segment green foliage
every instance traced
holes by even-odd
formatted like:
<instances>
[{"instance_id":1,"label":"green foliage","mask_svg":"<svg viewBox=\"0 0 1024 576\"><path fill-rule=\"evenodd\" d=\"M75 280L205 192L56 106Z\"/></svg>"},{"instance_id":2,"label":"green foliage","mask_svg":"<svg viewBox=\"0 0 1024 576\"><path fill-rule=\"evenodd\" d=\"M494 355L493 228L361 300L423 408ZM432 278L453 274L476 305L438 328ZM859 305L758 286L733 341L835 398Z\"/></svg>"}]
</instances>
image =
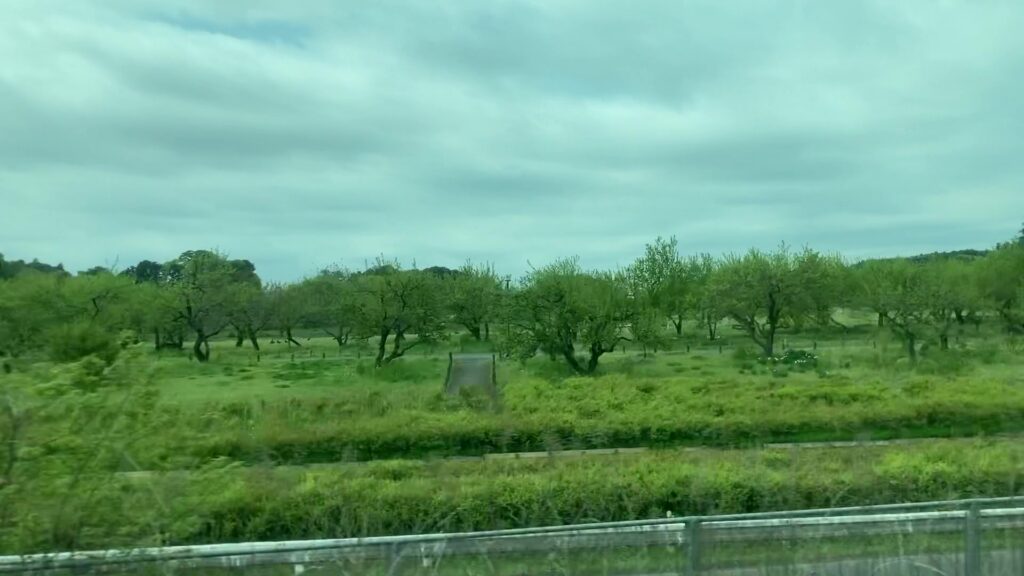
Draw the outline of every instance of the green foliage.
<instances>
[{"instance_id":1,"label":"green foliage","mask_svg":"<svg viewBox=\"0 0 1024 576\"><path fill-rule=\"evenodd\" d=\"M113 363L122 347L118 336L90 322L79 321L61 326L52 329L48 338L48 347L50 358L57 362L68 362L75 361L90 355L95 356L108 364Z\"/></svg>"},{"instance_id":2,"label":"green foliage","mask_svg":"<svg viewBox=\"0 0 1024 576\"><path fill-rule=\"evenodd\" d=\"M573 259L536 269L518 286L504 286L489 267L409 269L381 260L364 272L329 271L297 284L263 286L251 263L207 251L189 251L167 264L142 263L123 276L99 268L74 277L25 269L0 284L0 379L0 447L0 493L0 548L10 551L496 528L587 520L809 506L1008 493L1019 489L1020 448L1014 442L937 442L908 447L827 452L733 451L659 452L602 460L437 462L436 458L593 448L749 447L769 442L991 435L1024 430L1024 392L1019 385L1020 347L1001 331L1024 329L1024 252L1006 245L977 261L948 258L867 262L848 270L837 257L784 249L725 258L681 258L674 239L658 239L622 273L587 272ZM446 351L477 345L489 327L501 357L522 361L498 363L499 401L482 389L443 394ZM230 328L256 345L260 330L279 329L285 339L265 343L260 354L214 338ZM200 364L173 352L149 355L136 342L152 333L157 348L180 348L191 334L194 358L218 362ZM451 336L451 322L470 331ZM776 335L788 349L775 355Z\"/></svg>"},{"instance_id":3,"label":"green foliage","mask_svg":"<svg viewBox=\"0 0 1024 576\"><path fill-rule=\"evenodd\" d=\"M625 278L629 283L632 294L643 310L647 308L672 322L676 330L677 335L681 335L683 320L695 305L695 286L691 267L687 266L679 254L677 241L674 236L667 240L658 237L653 244L646 244L644 255L637 259L625 272ZM656 323L648 319L647 323Z\"/></svg>"},{"instance_id":4,"label":"green foliage","mask_svg":"<svg viewBox=\"0 0 1024 576\"><path fill-rule=\"evenodd\" d=\"M365 338L376 337L378 346L375 364L380 367L404 355L414 347L438 341L444 337L447 318L444 302L440 288L442 280L435 274L418 270L402 270L397 263L386 263L380 260L376 267L356 276L354 289L357 311L357 333Z\"/></svg>"},{"instance_id":5,"label":"green foliage","mask_svg":"<svg viewBox=\"0 0 1024 576\"><path fill-rule=\"evenodd\" d=\"M445 281L446 298L455 322L465 327L477 341L483 338L485 326L496 320L502 295L501 281L492 266L476 265L468 262Z\"/></svg>"},{"instance_id":6,"label":"green foliage","mask_svg":"<svg viewBox=\"0 0 1024 576\"><path fill-rule=\"evenodd\" d=\"M633 312L629 328L630 341L641 347L645 355L649 350L656 351L670 347L670 341L664 329L664 316L656 311L641 309Z\"/></svg>"},{"instance_id":7,"label":"green foliage","mask_svg":"<svg viewBox=\"0 0 1024 576\"><path fill-rule=\"evenodd\" d=\"M307 295L307 309L305 317L306 323L321 330L335 340L340 347L348 344L352 335L356 331L359 314L354 281L351 273L343 270L326 271L315 278L304 281L305 291Z\"/></svg>"},{"instance_id":8,"label":"green foliage","mask_svg":"<svg viewBox=\"0 0 1024 576\"><path fill-rule=\"evenodd\" d=\"M997 312L1007 329L1014 333L1024 333L1024 244L1019 243L1003 246L991 252L981 264L979 272L981 289L983 295L992 308Z\"/></svg>"},{"instance_id":9,"label":"green foliage","mask_svg":"<svg viewBox=\"0 0 1024 576\"><path fill-rule=\"evenodd\" d=\"M564 359L575 372L582 374L593 374L601 356L612 351L625 339L625 330L636 309L621 278L611 274L584 272L575 258L560 261L532 272L526 280L524 288L515 296L510 322L519 333L515 340L519 342L532 342L532 347ZM577 355L577 345L582 345L586 354L582 359Z\"/></svg>"},{"instance_id":10,"label":"green foliage","mask_svg":"<svg viewBox=\"0 0 1024 576\"><path fill-rule=\"evenodd\" d=\"M28 272L9 280L0 281L0 355L18 355L44 350L57 355L58 359L74 359L99 350L89 350L90 346L102 346L100 341L108 338L114 341L120 329L129 326L130 320L126 312L131 294L131 283L124 279L107 274L72 277Z\"/></svg>"},{"instance_id":11,"label":"green foliage","mask_svg":"<svg viewBox=\"0 0 1024 576\"><path fill-rule=\"evenodd\" d=\"M381 458L477 455L494 452L645 446L706 445L741 446L758 442L965 435L1018 431L1024 415L1024 394L1010 381L972 374L969 380L938 378L918 372L896 372L888 359L886 373L871 369L852 372L839 357L825 363L828 381L822 381L816 372L781 363L757 369L757 375L740 376L724 365L680 355L676 370L661 361L643 361L634 355L609 363L607 375L573 378L565 363L536 359L521 376L498 376L503 385L502 412L491 414L471 411L481 407L469 401L448 402L439 396L445 364L410 358L376 371L367 359L342 373L329 362L310 361L320 375L305 371L302 380L277 378L273 382L291 382L287 400L255 405L245 416L208 425L190 415L195 409L182 414L182 425L197 432L174 438L169 450L192 454L197 459L225 456L256 463L266 460L295 464ZM324 396L300 397L301 389L323 390ZM770 377L787 374L784 388ZM237 388L251 395L253 384L246 382Z\"/></svg>"},{"instance_id":12,"label":"green foliage","mask_svg":"<svg viewBox=\"0 0 1024 576\"><path fill-rule=\"evenodd\" d=\"M237 311L244 291L239 288L246 286L258 286L259 280L248 261L229 260L225 255L213 251L198 250L184 252L176 259L164 265L162 269L162 291L156 304L157 326L169 323L181 323L194 334L192 353L197 360L204 362L210 359L209 340L227 328Z\"/></svg>"},{"instance_id":13,"label":"green foliage","mask_svg":"<svg viewBox=\"0 0 1024 576\"><path fill-rule=\"evenodd\" d=\"M15 449L5 453L0 489L0 541L7 550L46 549L75 549L92 540L98 530L116 540L130 534L129 540L146 543L144 523L155 519L146 510L156 511L152 502L140 508L141 498L131 498L115 472L156 444L152 438L168 424L153 417L155 391L148 385L137 350L126 351L110 366L93 355L57 368L52 372L38 375L41 381L13 376L4 377L0 397L8 409L0 411L0 434L5 445ZM134 513L140 514L135 521L122 518Z\"/></svg>"},{"instance_id":14,"label":"green foliage","mask_svg":"<svg viewBox=\"0 0 1024 576\"><path fill-rule=\"evenodd\" d=\"M665 452L561 460L539 459L446 463L376 462L366 466L299 469L238 468L219 461L187 475L157 475L130 480L121 477L96 488L82 513L75 512L77 533L57 529L51 524L23 525L0 540L0 549L6 553L51 550L70 543L82 548L101 548L122 545L262 541L464 531L665 517L668 512L680 516L877 504L965 497L1020 494L1022 446L1012 441L978 442L953 441L908 447L784 450ZM54 505L35 498L23 504L43 507L39 517L48 518Z\"/></svg>"},{"instance_id":15,"label":"green foliage","mask_svg":"<svg viewBox=\"0 0 1024 576\"><path fill-rule=\"evenodd\" d=\"M906 347L910 362L916 361L918 344L933 326L933 300L940 277L923 265L901 260L883 260L867 263L858 270L863 301L879 314L879 325L886 324L892 333L901 339Z\"/></svg>"},{"instance_id":16,"label":"green foliage","mask_svg":"<svg viewBox=\"0 0 1024 576\"><path fill-rule=\"evenodd\" d=\"M779 328L807 317L830 318L832 309L839 304L844 264L836 257L822 255L808 248L795 254L783 246L771 253L752 250L743 256L728 256L710 281L710 293L720 310L740 326L768 357L773 355L776 334Z\"/></svg>"},{"instance_id":17,"label":"green foliage","mask_svg":"<svg viewBox=\"0 0 1024 576\"><path fill-rule=\"evenodd\" d=\"M697 326L704 329L709 341L715 340L718 335L718 324L725 315L717 299L712 282L720 266L720 262L707 253L691 257L686 262L687 273L691 286L691 311L697 322Z\"/></svg>"},{"instance_id":18,"label":"green foliage","mask_svg":"<svg viewBox=\"0 0 1024 576\"><path fill-rule=\"evenodd\" d=\"M0 280L11 279L23 274L42 274L60 277L68 276L68 272L64 269L63 264L52 265L40 262L36 258L29 262L21 260L6 260L2 254L0 254Z\"/></svg>"}]
</instances>

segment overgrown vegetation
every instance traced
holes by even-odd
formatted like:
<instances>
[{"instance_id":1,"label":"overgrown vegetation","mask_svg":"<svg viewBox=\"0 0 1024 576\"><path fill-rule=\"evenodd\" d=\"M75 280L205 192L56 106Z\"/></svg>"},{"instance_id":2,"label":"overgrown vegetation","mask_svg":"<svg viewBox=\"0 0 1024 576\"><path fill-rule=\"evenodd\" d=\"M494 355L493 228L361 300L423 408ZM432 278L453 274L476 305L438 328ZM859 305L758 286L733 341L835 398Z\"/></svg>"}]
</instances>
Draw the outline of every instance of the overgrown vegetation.
<instances>
[{"instance_id":1,"label":"overgrown vegetation","mask_svg":"<svg viewBox=\"0 0 1024 576\"><path fill-rule=\"evenodd\" d=\"M61 499L50 491L27 494L10 503L9 511L23 517L35 508L33 523L6 524L0 538L3 552L117 546L358 536L518 527L677 515L726 513L953 498L1021 494L1022 443L1010 441L980 442L955 441L904 447L861 448L848 450L655 452L647 454L548 460L428 463L389 460L359 466L312 468L244 468L216 462L190 473L107 476L88 502L74 501L75 532L66 535L61 528L69 519L60 516L53 502Z\"/></svg>"},{"instance_id":2,"label":"overgrown vegetation","mask_svg":"<svg viewBox=\"0 0 1024 576\"><path fill-rule=\"evenodd\" d=\"M307 538L493 528L683 514L757 510L1019 493L1024 426L1023 332L1024 244L1009 243L971 259L935 257L847 264L838 256L785 248L722 258L681 256L674 239L657 239L634 264L617 271L587 271L574 259L556 261L515 282L486 267L408 269L382 259L363 271L332 269L295 284L266 284L250 262L207 251L189 251L169 263L141 262L118 275L98 268L75 276L39 263L3 266L0 295L0 549L6 552L254 539ZM442 392L448 351L496 352L501 400ZM445 458L629 446L653 449L641 455L458 462ZM906 445L792 452L762 446L769 442L945 438Z\"/></svg>"}]
</instances>

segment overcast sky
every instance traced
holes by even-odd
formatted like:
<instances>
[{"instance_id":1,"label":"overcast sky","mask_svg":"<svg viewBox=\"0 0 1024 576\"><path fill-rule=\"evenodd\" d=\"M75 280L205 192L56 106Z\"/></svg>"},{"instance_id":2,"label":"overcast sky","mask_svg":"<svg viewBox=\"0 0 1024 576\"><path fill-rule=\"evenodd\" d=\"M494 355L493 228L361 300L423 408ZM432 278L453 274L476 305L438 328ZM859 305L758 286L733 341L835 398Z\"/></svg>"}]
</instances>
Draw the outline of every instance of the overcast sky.
<instances>
[{"instance_id":1,"label":"overcast sky","mask_svg":"<svg viewBox=\"0 0 1024 576\"><path fill-rule=\"evenodd\" d=\"M840 251L852 257L986 247L1011 237L1024 219L1024 4L1020 0L965 2L620 1L450 2L3 0L0 22L0 254L63 263L70 269L168 259L187 249L213 248L254 261L263 278L291 281L329 264L357 267L379 254L424 266L486 260L514 275L560 256L579 255L588 268L627 265L656 236L677 235L682 251L719 253L787 243Z\"/></svg>"}]
</instances>

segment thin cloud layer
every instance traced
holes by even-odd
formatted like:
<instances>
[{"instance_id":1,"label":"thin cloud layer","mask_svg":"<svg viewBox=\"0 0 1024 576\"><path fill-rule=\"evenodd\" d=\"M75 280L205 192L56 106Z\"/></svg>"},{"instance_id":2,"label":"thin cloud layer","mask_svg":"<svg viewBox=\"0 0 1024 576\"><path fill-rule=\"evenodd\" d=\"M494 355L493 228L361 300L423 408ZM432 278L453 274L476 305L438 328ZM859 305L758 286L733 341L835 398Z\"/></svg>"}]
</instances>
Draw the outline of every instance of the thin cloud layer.
<instances>
[{"instance_id":1,"label":"thin cloud layer","mask_svg":"<svg viewBox=\"0 0 1024 576\"><path fill-rule=\"evenodd\" d=\"M988 246L1013 234L1024 215L1022 140L1024 129L1024 5L1013 1L979 3L653 2L635 6L589 2L178 2L54 2L17 0L6 5L0 32L0 251L10 257L62 261L70 269L172 257L186 249L210 247L253 260L264 277L290 281L332 263L357 267L380 253L422 265L458 265L469 257L514 274L560 256L578 254L589 267L627 264L656 235L677 235L684 252L723 252L787 242L864 256Z\"/></svg>"}]
</instances>

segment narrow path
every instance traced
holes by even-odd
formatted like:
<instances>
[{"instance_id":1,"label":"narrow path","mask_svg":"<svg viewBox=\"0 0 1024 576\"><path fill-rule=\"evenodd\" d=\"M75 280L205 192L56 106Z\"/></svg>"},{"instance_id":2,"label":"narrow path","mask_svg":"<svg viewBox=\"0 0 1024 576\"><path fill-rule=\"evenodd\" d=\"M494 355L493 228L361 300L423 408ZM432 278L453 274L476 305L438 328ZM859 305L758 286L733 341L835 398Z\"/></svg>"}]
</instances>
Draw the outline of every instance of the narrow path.
<instances>
[{"instance_id":1,"label":"narrow path","mask_svg":"<svg viewBox=\"0 0 1024 576\"><path fill-rule=\"evenodd\" d=\"M342 466L365 466L378 462L398 460L416 463L441 462L480 462L487 461L552 458L566 458L596 456L609 456L639 454L660 450L685 452L741 450L745 449L782 450L876 447L910 445L947 440L968 440L973 437L926 437L920 438L867 441L837 441L815 442L769 443L749 448L693 447L667 447L661 448L635 447L573 450L497 453L490 453L478 456L451 456L432 459L396 459L296 464L285 464L276 467L285 468L294 468L321 469ZM188 472L188 469L163 471L146 470L119 472L118 475L129 478L147 478L156 473ZM985 437L1003 439L1020 438L1024 441L1024 434L999 434Z\"/></svg>"}]
</instances>

